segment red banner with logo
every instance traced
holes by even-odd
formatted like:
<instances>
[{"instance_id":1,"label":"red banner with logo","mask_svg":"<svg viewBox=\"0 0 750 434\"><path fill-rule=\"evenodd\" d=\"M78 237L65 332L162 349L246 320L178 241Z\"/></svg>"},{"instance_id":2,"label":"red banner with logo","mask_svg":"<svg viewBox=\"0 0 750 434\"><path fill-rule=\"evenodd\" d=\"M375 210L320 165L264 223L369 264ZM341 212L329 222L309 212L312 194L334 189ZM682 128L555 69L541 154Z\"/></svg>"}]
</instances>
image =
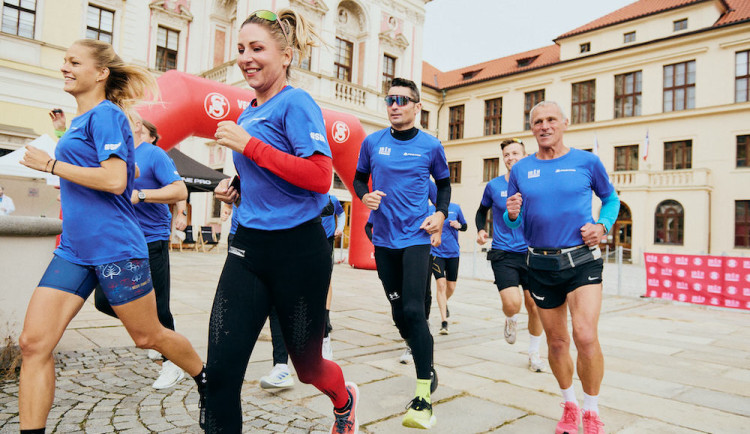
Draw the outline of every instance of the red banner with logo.
<instances>
[{"instance_id":1,"label":"red banner with logo","mask_svg":"<svg viewBox=\"0 0 750 434\"><path fill-rule=\"evenodd\" d=\"M647 279L646 297L657 298L706 305L750 310L750 258L720 256L644 253Z\"/></svg>"}]
</instances>

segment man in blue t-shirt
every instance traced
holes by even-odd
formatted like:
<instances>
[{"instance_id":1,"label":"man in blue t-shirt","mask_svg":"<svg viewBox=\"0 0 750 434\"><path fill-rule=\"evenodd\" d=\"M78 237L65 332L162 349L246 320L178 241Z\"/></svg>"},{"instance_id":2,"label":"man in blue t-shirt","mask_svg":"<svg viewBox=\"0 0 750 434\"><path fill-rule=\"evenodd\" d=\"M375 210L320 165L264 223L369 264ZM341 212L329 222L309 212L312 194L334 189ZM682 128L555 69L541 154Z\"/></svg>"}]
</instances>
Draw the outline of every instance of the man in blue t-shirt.
<instances>
[{"instance_id":1,"label":"man in blue t-shirt","mask_svg":"<svg viewBox=\"0 0 750 434\"><path fill-rule=\"evenodd\" d=\"M523 142L517 139L509 139L501 142L500 147L507 173L491 180L486 186L475 219L477 227L477 243L482 246L487 242L488 234L485 229L487 212L491 209L493 217L492 247L487 256L492 268L495 279L495 283L501 298L503 312L505 316L504 336L509 345L516 342L518 314L520 312L522 296L528 313L529 348L528 353L528 368L534 372L542 372L545 366L539 354L539 350L543 329L536 306L529 292L528 279L528 268L526 264L527 246L523 236L523 228L510 229L501 218L506 209L508 181L512 166L527 155ZM519 287L523 288L522 295Z\"/></svg>"},{"instance_id":2,"label":"man in blue t-shirt","mask_svg":"<svg viewBox=\"0 0 750 434\"><path fill-rule=\"evenodd\" d=\"M603 263L598 243L615 222L619 208L619 200L600 159L594 154L566 147L562 138L569 122L558 103L545 100L531 109L530 116L532 130L539 147L538 152L521 160L513 166L509 179L507 209L502 219L512 228L523 222L525 239L529 247L527 256L530 292L537 305L548 343L550 365L564 397L563 415L556 428L556 433L577 432L581 413L573 387L574 364L569 352L568 309L575 332L573 338L578 354L578 371L584 391L583 428L586 433L604 433L598 410L598 397L604 372L604 364L597 329L602 297L602 275ZM592 216L592 191L603 201L599 219L595 221Z\"/></svg>"},{"instance_id":3,"label":"man in blue t-shirt","mask_svg":"<svg viewBox=\"0 0 750 434\"><path fill-rule=\"evenodd\" d=\"M431 270L436 282L436 297L441 319L440 334L445 335L449 333L447 319L449 315L447 303L455 291L458 273L460 254L460 247L458 241L458 231L467 231L467 223L459 205L455 203L450 203L449 212L444 224L441 236L441 243L431 248ZM430 206L431 211L434 211L434 207Z\"/></svg>"},{"instance_id":4,"label":"man in blue t-shirt","mask_svg":"<svg viewBox=\"0 0 750 434\"><path fill-rule=\"evenodd\" d=\"M439 233L447 216L450 199L450 183L446 157L441 143L434 137L413 127L421 106L418 89L413 81L395 77L385 99L391 127L369 134L362 143L353 187L357 195L372 212L374 253L378 274L391 305L393 318L400 333L411 349L417 373L416 393L402 421L403 426L428 429L435 424L430 395L431 379L434 375L432 366L433 342L425 316L424 299L429 276L429 259L431 235ZM431 175L437 184L436 212L430 215L427 200ZM367 184L372 174L372 193Z\"/></svg>"}]
</instances>

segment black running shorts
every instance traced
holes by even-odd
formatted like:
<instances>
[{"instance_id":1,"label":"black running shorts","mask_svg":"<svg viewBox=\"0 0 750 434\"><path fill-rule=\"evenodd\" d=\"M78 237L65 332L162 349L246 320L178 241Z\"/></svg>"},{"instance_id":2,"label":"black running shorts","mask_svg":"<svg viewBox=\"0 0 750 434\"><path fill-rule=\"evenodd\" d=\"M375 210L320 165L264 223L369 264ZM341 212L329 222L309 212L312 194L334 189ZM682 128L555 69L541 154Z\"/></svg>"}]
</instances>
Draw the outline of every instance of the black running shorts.
<instances>
[{"instance_id":1,"label":"black running shorts","mask_svg":"<svg viewBox=\"0 0 750 434\"><path fill-rule=\"evenodd\" d=\"M530 293L536 304L539 308L548 309L559 307L565 302L567 294L582 286L602 283L603 260L601 258L569 269L561 271L553 271L529 270L529 287Z\"/></svg>"},{"instance_id":2,"label":"black running shorts","mask_svg":"<svg viewBox=\"0 0 750 434\"><path fill-rule=\"evenodd\" d=\"M526 264L526 253L509 252L500 250L495 250L492 257L491 264L495 279L495 283L499 291L511 287L516 287L521 286L525 289L528 289L528 268Z\"/></svg>"},{"instance_id":3,"label":"black running shorts","mask_svg":"<svg viewBox=\"0 0 750 434\"><path fill-rule=\"evenodd\" d=\"M459 264L459 257L451 258L444 258L433 256L431 256L431 267L433 275L435 279L446 278L447 281L455 282L457 281Z\"/></svg>"}]
</instances>

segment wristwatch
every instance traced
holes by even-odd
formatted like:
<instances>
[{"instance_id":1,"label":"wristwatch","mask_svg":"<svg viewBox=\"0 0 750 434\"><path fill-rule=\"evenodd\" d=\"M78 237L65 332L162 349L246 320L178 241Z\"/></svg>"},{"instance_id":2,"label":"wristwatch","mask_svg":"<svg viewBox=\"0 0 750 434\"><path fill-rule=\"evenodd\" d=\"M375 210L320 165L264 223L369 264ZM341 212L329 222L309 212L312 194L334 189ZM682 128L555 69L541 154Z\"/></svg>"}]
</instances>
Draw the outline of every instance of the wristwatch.
<instances>
[{"instance_id":1,"label":"wristwatch","mask_svg":"<svg viewBox=\"0 0 750 434\"><path fill-rule=\"evenodd\" d=\"M145 202L146 198L146 194L142 191L139 190L137 194L137 196L140 202Z\"/></svg>"},{"instance_id":2,"label":"wristwatch","mask_svg":"<svg viewBox=\"0 0 750 434\"><path fill-rule=\"evenodd\" d=\"M186 216L188 215L186 210L182 210L181 213L182 215Z\"/></svg>"}]
</instances>

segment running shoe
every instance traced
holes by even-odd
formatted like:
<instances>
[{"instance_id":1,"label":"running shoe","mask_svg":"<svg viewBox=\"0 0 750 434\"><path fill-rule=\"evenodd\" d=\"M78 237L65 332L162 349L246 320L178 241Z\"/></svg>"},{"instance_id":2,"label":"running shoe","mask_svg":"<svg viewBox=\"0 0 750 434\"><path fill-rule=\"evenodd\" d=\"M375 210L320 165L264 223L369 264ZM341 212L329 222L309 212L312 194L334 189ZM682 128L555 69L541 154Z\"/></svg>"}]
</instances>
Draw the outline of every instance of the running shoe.
<instances>
[{"instance_id":1,"label":"running shoe","mask_svg":"<svg viewBox=\"0 0 750 434\"><path fill-rule=\"evenodd\" d=\"M415 397L408 405L408 409L402 420L402 425L406 427L422 429L431 429L436 423L436 418L432 410L432 405L424 399L420 397Z\"/></svg>"},{"instance_id":2,"label":"running shoe","mask_svg":"<svg viewBox=\"0 0 750 434\"><path fill-rule=\"evenodd\" d=\"M358 432L358 422L356 416L356 412L359 396L358 388L355 383L347 382L346 384L346 388L349 394L351 402L351 407L346 411L342 413L338 413L335 409L334 412L335 420L330 432L332 434L353 434Z\"/></svg>"},{"instance_id":3,"label":"running shoe","mask_svg":"<svg viewBox=\"0 0 750 434\"><path fill-rule=\"evenodd\" d=\"M437 390L438 386L438 377L435 369L433 365L431 368L430 380L431 379L430 389L430 393L433 394Z\"/></svg>"},{"instance_id":4,"label":"running shoe","mask_svg":"<svg viewBox=\"0 0 750 434\"><path fill-rule=\"evenodd\" d=\"M260 378L260 384L261 388L266 389L280 389L289 388L294 385L294 381L288 368L284 365L276 364L268 375Z\"/></svg>"},{"instance_id":5,"label":"running shoe","mask_svg":"<svg viewBox=\"0 0 750 434\"><path fill-rule=\"evenodd\" d=\"M332 360L332 351L331 340L330 336L323 338L322 349L322 357L327 360Z\"/></svg>"},{"instance_id":6,"label":"running shoe","mask_svg":"<svg viewBox=\"0 0 750 434\"><path fill-rule=\"evenodd\" d=\"M157 351L153 349L149 349L147 352L147 355L149 359L154 360L158 360L162 358L162 354Z\"/></svg>"},{"instance_id":7,"label":"running shoe","mask_svg":"<svg viewBox=\"0 0 750 434\"><path fill-rule=\"evenodd\" d=\"M584 434L605 434L604 425L601 421L597 413L592 411L585 411L582 418L583 424L583 428Z\"/></svg>"},{"instance_id":8,"label":"running shoe","mask_svg":"<svg viewBox=\"0 0 750 434\"><path fill-rule=\"evenodd\" d=\"M407 346L402 354L399 359L400 363L404 364L408 364L412 362L413 358L411 348Z\"/></svg>"},{"instance_id":9,"label":"running shoe","mask_svg":"<svg viewBox=\"0 0 750 434\"><path fill-rule=\"evenodd\" d=\"M539 352L533 352L529 354L529 362L528 367L530 371L535 372L543 372L546 366L544 362L540 357Z\"/></svg>"},{"instance_id":10,"label":"running shoe","mask_svg":"<svg viewBox=\"0 0 750 434\"><path fill-rule=\"evenodd\" d=\"M577 434L580 421L581 411L575 402L569 402L561 403L563 410L563 414L556 427L555 434Z\"/></svg>"},{"instance_id":11,"label":"running shoe","mask_svg":"<svg viewBox=\"0 0 750 434\"><path fill-rule=\"evenodd\" d=\"M507 343L514 344L516 340L517 320L515 319L511 319L506 317L504 331L504 337Z\"/></svg>"},{"instance_id":12,"label":"running shoe","mask_svg":"<svg viewBox=\"0 0 750 434\"><path fill-rule=\"evenodd\" d=\"M441 324L441 329L440 327L439 333L442 335L448 335L449 333L448 329L448 325L447 321L443 321Z\"/></svg>"},{"instance_id":13,"label":"running shoe","mask_svg":"<svg viewBox=\"0 0 750 434\"><path fill-rule=\"evenodd\" d=\"M166 389L174 386L185 377L184 371L172 362L166 359L163 363L158 377L151 386L155 389Z\"/></svg>"}]
</instances>

